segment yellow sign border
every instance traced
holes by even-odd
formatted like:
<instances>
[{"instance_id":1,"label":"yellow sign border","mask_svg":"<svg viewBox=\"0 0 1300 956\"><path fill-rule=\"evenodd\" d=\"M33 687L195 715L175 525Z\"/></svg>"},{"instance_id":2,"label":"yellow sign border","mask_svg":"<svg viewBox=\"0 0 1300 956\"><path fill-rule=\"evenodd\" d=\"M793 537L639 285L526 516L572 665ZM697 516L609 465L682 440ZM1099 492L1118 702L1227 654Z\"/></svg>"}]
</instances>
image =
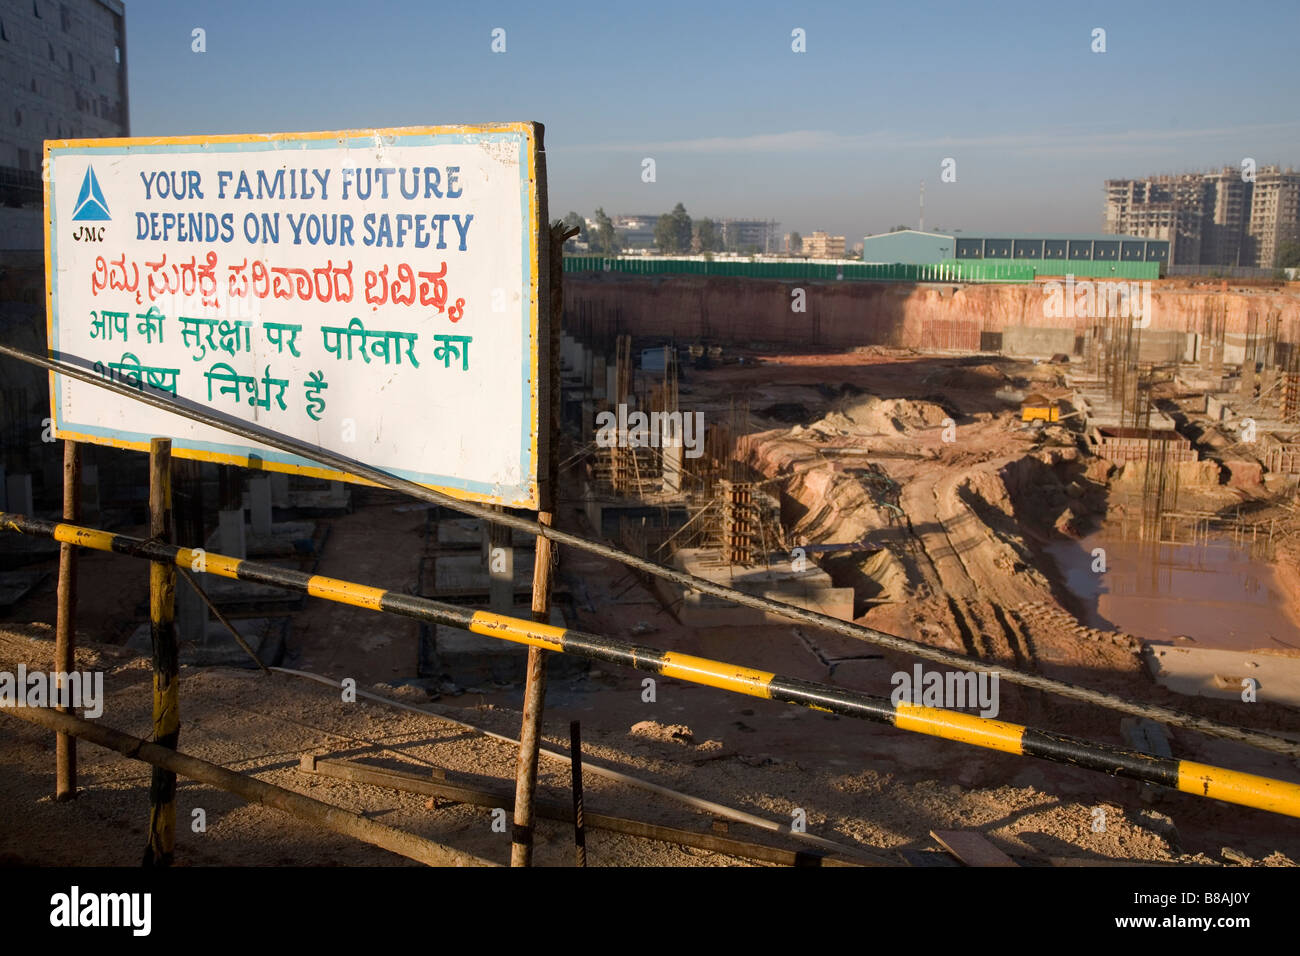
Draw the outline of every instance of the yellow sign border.
<instances>
[{"instance_id":1,"label":"yellow sign border","mask_svg":"<svg viewBox=\"0 0 1300 956\"><path fill-rule=\"evenodd\" d=\"M341 141L374 136L410 136L499 133L519 133L525 137L528 155L528 187L530 270L530 341L529 412L531 474L524 476L529 490L524 497L505 500L490 494L431 484L420 484L462 500L536 510L539 506L539 479L543 470L538 457L540 348L542 331L539 281L540 243L537 122L515 122L495 124L448 125L256 134L232 134L44 140L43 184L47 318L47 350L53 359L53 279L51 237L52 229L49 174L51 150L74 148L220 144L224 143L309 141L336 138ZM79 433L57 427L56 372L49 372L51 422L55 438L148 452L150 442L113 439ZM369 485L374 482L329 468L281 463L259 459L256 469ZM176 457L250 468L250 460L244 456L187 448L174 444L172 454Z\"/></svg>"}]
</instances>

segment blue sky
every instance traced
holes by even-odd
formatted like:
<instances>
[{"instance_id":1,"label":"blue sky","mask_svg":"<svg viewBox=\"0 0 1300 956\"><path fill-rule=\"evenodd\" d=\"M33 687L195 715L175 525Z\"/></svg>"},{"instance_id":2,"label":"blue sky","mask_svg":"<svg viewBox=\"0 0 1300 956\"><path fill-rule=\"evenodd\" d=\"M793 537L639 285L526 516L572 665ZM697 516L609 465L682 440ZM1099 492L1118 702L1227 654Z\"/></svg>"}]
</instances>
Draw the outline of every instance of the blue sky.
<instances>
[{"instance_id":1,"label":"blue sky","mask_svg":"<svg viewBox=\"0 0 1300 956\"><path fill-rule=\"evenodd\" d=\"M474 3L299 0L200 2L126 1L132 135L256 132L529 120L545 123L551 211L662 212L681 200L692 216L774 218L785 231L822 229L856 239L899 223L916 224L919 184L925 179L925 225L978 231L1100 231L1104 179L1237 165L1245 158L1300 167L1300 98L1295 69L1300 3L1272 0L1243 7L1189 0L1173 3L976 3L969 0L896 3ZM939 181L944 158L956 160L956 183ZM655 158L656 182L641 182L642 159ZM505 29L506 53L491 52L491 31ZM1106 53L1091 52L1093 28L1105 29ZM191 51L194 28L206 30L206 53ZM791 51L794 28L806 31L806 53Z\"/></svg>"}]
</instances>

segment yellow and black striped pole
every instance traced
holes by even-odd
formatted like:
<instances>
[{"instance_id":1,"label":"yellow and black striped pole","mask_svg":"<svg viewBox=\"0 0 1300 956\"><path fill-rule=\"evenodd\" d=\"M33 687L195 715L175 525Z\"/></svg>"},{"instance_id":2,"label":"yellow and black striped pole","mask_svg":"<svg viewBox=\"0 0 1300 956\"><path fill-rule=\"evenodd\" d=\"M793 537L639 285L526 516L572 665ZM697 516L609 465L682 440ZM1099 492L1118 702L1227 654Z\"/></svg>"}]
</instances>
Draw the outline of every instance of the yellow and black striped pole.
<instances>
[{"instance_id":1,"label":"yellow and black striped pole","mask_svg":"<svg viewBox=\"0 0 1300 956\"><path fill-rule=\"evenodd\" d=\"M796 704L816 710L888 724L900 729L1008 753L1035 757L1159 785L1192 794L1300 818L1300 784L1174 758L1157 757L1078 738L950 710L903 703L831 685L787 677L747 667L440 602L403 593L225 556L206 554L206 572L219 576L281 587L333 601L453 627L541 649L573 655L755 697ZM45 536L78 546L189 566L195 552L163 543L0 512L0 529Z\"/></svg>"},{"instance_id":2,"label":"yellow and black striped pole","mask_svg":"<svg viewBox=\"0 0 1300 956\"><path fill-rule=\"evenodd\" d=\"M160 558L150 563L150 609L153 658L153 740L159 746L175 750L178 744L179 726L178 650L174 619L175 562ZM155 765L151 777L149 835L143 861L145 866L171 866L174 853L176 773ZM149 485L150 541L167 545L172 539L171 440L153 437L150 444L150 478Z\"/></svg>"}]
</instances>

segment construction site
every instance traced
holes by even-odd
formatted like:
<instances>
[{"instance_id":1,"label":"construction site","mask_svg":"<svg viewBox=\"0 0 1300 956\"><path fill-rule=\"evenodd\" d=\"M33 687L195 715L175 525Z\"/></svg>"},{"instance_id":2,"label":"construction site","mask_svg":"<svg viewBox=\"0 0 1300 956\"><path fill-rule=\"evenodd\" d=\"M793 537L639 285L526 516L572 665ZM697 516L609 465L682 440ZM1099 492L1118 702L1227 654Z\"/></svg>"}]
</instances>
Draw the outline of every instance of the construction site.
<instances>
[{"instance_id":1,"label":"construction site","mask_svg":"<svg viewBox=\"0 0 1300 956\"><path fill-rule=\"evenodd\" d=\"M390 843L283 815L285 797L255 797L182 772L176 786L176 862L192 865L504 863L520 833L508 831L532 646L549 649L530 854L535 866L572 866L575 818L586 823L578 859L590 866L883 865L899 866L1296 865L1300 852L1300 500L1300 288L1294 283L1156 279L1145 310L1105 309L1105 281L1088 308L1051 318L1045 284L814 282L801 287L807 311L791 312L794 282L566 273L555 362L558 405L553 551L515 510L420 500L401 490L177 460L172 470L176 550L150 529L147 456L88 445L75 470L27 427L49 370L6 361L4 495L0 552L0 672L53 668L61 549L79 551L75 669L104 673L104 708L123 737L90 741L126 754L151 728L150 577L140 557L175 566L181 752L207 765L322 802L405 835ZM76 801L54 799L55 736L77 728L0 720L5 785L0 860L12 865L134 865L149 834L149 768L94 746L78 754ZM7 315L3 344L44 355L35 313ZM553 570L550 604L537 614L538 553ZM69 480L80 511L67 513Z\"/></svg>"}]
</instances>

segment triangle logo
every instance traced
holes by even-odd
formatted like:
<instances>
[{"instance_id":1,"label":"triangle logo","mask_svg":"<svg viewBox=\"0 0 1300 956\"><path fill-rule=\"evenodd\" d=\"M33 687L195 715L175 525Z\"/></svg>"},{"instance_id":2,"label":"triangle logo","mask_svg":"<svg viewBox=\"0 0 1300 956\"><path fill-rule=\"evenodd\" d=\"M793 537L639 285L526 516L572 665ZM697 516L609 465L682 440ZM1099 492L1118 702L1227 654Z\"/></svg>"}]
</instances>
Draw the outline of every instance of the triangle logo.
<instances>
[{"instance_id":1,"label":"triangle logo","mask_svg":"<svg viewBox=\"0 0 1300 956\"><path fill-rule=\"evenodd\" d=\"M107 221L111 219L105 199L92 167L88 166L87 171L75 204L72 221Z\"/></svg>"}]
</instances>

